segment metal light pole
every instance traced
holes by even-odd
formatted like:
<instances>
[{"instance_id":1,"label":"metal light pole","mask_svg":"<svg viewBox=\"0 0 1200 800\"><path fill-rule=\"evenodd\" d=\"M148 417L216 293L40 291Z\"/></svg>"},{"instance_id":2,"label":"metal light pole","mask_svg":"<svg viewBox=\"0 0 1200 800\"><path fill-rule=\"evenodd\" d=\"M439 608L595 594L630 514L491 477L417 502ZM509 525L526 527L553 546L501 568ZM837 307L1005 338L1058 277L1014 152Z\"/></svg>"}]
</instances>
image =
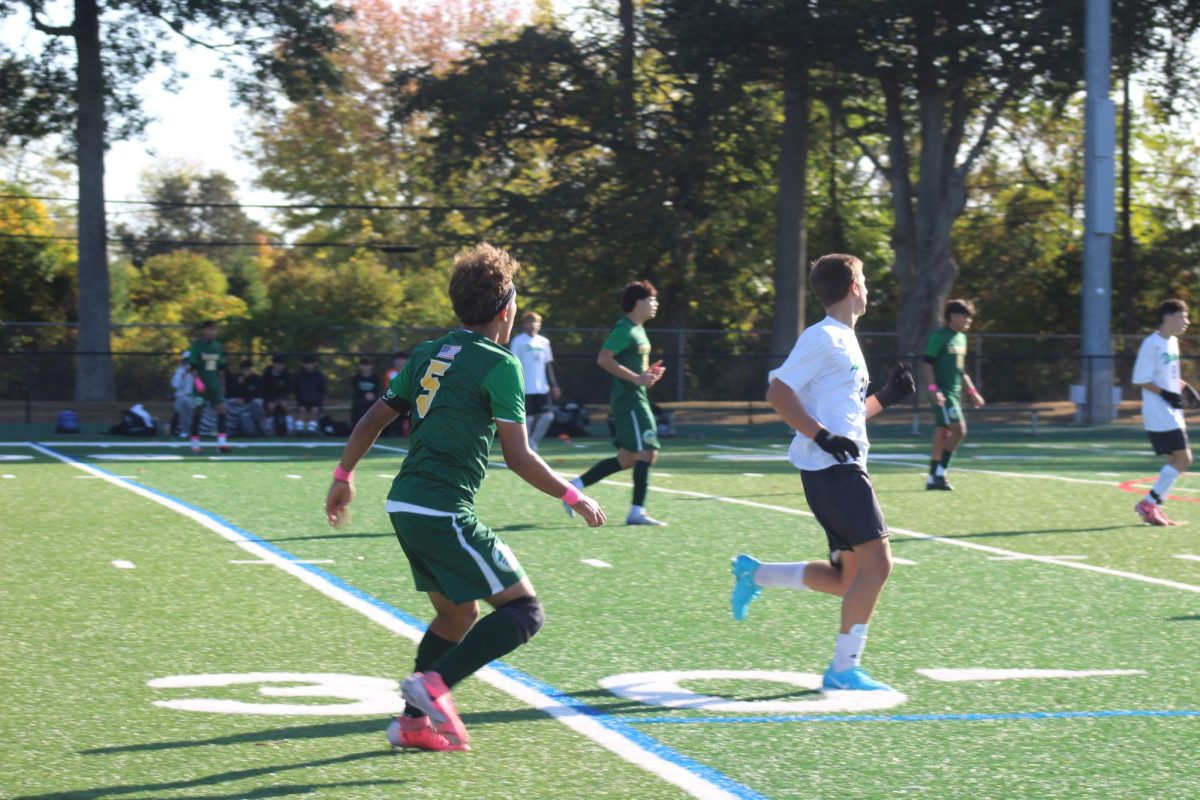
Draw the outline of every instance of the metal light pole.
<instances>
[{"instance_id":1,"label":"metal light pole","mask_svg":"<svg viewBox=\"0 0 1200 800\"><path fill-rule=\"evenodd\" d=\"M1115 181L1114 177L1115 117L1114 102L1109 98L1110 80L1111 0L1086 0L1085 23L1085 64L1086 86L1085 117L1085 231L1083 257L1082 336L1083 381L1087 389L1087 420L1094 424L1108 423L1112 417L1113 356L1111 334L1111 244L1115 226Z\"/></svg>"}]
</instances>

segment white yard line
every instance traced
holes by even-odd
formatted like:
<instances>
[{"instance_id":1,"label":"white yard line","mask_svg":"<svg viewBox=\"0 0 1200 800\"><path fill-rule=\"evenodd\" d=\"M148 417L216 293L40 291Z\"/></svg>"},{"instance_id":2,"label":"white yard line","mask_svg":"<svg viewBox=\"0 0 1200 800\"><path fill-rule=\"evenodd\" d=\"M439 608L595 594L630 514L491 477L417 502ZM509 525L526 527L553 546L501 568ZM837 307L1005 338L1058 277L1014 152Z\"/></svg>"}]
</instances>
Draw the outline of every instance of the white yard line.
<instances>
[{"instance_id":1,"label":"white yard line","mask_svg":"<svg viewBox=\"0 0 1200 800\"><path fill-rule=\"evenodd\" d=\"M493 667L484 667L474 675L497 689L542 711L616 755L688 793L691 797L719 800L761 797L747 788L730 781L728 788L719 785L720 773L704 768L719 779L714 781L678 760L655 753L638 741L638 737L624 734L538 688ZM418 643L423 636L423 631L357 594L332 582L319 574L245 536L217 519L139 485L123 480L36 443L28 442L24 444L45 455L100 478L182 515L303 582L327 597L340 603L395 633Z\"/></svg>"},{"instance_id":2,"label":"white yard line","mask_svg":"<svg viewBox=\"0 0 1200 800\"><path fill-rule=\"evenodd\" d=\"M1042 556L1017 552L953 538L943 537L911 530L889 526L890 533L948 544L985 553L1094 572L1141 582L1200 594L1200 586L1075 561L1061 560L1053 556ZM798 509L736 498L691 491L650 486L651 491L710 500L780 512L797 516L814 517L812 513ZM632 484L605 479L604 483L631 489Z\"/></svg>"}]
</instances>

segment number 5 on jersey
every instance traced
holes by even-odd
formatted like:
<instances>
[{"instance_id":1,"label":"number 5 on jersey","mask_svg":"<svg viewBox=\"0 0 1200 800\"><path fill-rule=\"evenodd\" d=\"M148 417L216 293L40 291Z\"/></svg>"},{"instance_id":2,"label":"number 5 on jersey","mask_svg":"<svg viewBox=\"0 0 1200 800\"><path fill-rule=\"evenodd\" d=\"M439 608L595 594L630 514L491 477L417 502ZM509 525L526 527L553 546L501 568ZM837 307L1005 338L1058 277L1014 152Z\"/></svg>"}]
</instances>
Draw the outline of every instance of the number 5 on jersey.
<instances>
[{"instance_id":1,"label":"number 5 on jersey","mask_svg":"<svg viewBox=\"0 0 1200 800\"><path fill-rule=\"evenodd\" d=\"M416 398L416 407L418 415L422 418L427 414L436 394L440 388L440 377L444 375L452 364L434 359L429 362L427 369L419 384L425 391Z\"/></svg>"}]
</instances>

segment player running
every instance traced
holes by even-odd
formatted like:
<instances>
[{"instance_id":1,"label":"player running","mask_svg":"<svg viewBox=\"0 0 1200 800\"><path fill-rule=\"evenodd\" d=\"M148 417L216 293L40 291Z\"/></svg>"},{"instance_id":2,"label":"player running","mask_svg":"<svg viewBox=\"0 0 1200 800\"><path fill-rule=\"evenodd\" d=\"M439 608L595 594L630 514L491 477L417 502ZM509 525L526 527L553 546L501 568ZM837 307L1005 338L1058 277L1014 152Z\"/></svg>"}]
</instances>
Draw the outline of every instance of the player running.
<instances>
[{"instance_id":1,"label":"player running","mask_svg":"<svg viewBox=\"0 0 1200 800\"><path fill-rule=\"evenodd\" d=\"M199 432L206 405L213 408L217 416L217 429L218 451L224 453L231 450L227 443L227 412L221 379L226 363L222 344L216 340L217 322L210 320L201 325L200 338L194 341L189 348L188 364L191 368L195 391L194 398L194 409L190 431L191 452L202 453L201 438Z\"/></svg>"},{"instance_id":2,"label":"player running","mask_svg":"<svg viewBox=\"0 0 1200 800\"><path fill-rule=\"evenodd\" d=\"M962 410L961 395L964 386L968 397L976 407L984 407L985 401L964 370L967 347L965 331L969 330L975 311L972 301L963 299L947 301L944 311L945 326L936 330L929 336L921 371L923 380L927 385L934 413L935 427L929 472L926 485L927 490L952 491L953 487L946 481L946 473L955 451L965 438L967 429L966 420Z\"/></svg>"},{"instance_id":3,"label":"player running","mask_svg":"<svg viewBox=\"0 0 1200 800\"><path fill-rule=\"evenodd\" d=\"M388 495L386 507L419 591L426 592L436 612L416 650L415 672L401 683L406 709L386 732L392 746L444 751L469 749L468 737L449 690L478 669L529 641L544 624L544 612L532 585L509 547L475 515L474 498L485 476L492 440L498 432L507 467L532 486L569 504L592 528L606 521L600 506L558 477L529 446L526 435L523 378L518 360L501 344L509 341L517 306L513 277L520 265L507 253L482 243L455 261L448 293L463 327L413 349L410 359L352 431L335 472L325 505L327 519L334 527L344 522L354 493L353 470L388 425L411 408L412 418L409 451ZM495 610L478 621L478 600L487 601Z\"/></svg>"},{"instance_id":4,"label":"player running","mask_svg":"<svg viewBox=\"0 0 1200 800\"><path fill-rule=\"evenodd\" d=\"M867 398L868 371L853 329L867 307L867 288L861 260L851 255L829 254L816 261L810 270L810 284L828 312L826 318L803 331L783 365L769 373L768 402L795 432L788 458L800 471L806 501L826 534L830 556L828 560L788 563L764 563L747 554L738 555L731 564L735 582L731 595L731 611L736 620L746 619L750 603L761 594L762 587L781 587L796 590L812 589L842 597L841 624L831 664L822 678L825 689L860 690L892 690L889 686L870 677L860 666L869 622L892 567L888 531L865 466L868 446L865 421L915 392L914 380L908 365L898 364L890 373L883 387Z\"/></svg>"},{"instance_id":5,"label":"player running","mask_svg":"<svg viewBox=\"0 0 1200 800\"><path fill-rule=\"evenodd\" d=\"M645 510L650 467L657 462L659 447L656 422L648 397L648 388L654 386L666 372L661 361L649 362L651 346L643 325L658 313L657 289L647 280L629 283L622 291L621 303L624 314L613 327L597 358L597 364L612 376L610 403L615 429L613 444L618 450L617 455L597 463L581 476L570 480L573 486L582 489L624 469L633 468L632 504L626 519L626 525L664 526L668 524L649 516Z\"/></svg>"},{"instance_id":6,"label":"player running","mask_svg":"<svg viewBox=\"0 0 1200 800\"><path fill-rule=\"evenodd\" d=\"M1162 507L1172 485L1193 461L1182 408L1200 404L1200 396L1194 388L1182 380L1178 337L1186 331L1190 322L1186 302L1176 299L1170 299L1161 303L1157 311L1158 329L1143 341L1135 362L1131 382L1141 388L1143 423L1155 454L1167 456L1167 463L1163 466L1153 487L1134 509L1146 523L1156 526L1179 525L1166 517Z\"/></svg>"}]
</instances>

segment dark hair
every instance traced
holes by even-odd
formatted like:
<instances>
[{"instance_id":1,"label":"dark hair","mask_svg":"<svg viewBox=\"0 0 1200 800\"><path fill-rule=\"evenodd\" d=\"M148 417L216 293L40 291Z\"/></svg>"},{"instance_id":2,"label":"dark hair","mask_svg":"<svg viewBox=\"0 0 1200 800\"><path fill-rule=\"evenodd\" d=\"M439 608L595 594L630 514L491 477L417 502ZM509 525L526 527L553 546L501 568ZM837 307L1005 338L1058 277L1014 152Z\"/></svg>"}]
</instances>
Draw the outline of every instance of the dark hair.
<instances>
[{"instance_id":1,"label":"dark hair","mask_svg":"<svg viewBox=\"0 0 1200 800\"><path fill-rule=\"evenodd\" d=\"M313 354L306 354L302 356L301 361L302 364L316 364L318 360L317 355Z\"/></svg>"},{"instance_id":2,"label":"dark hair","mask_svg":"<svg viewBox=\"0 0 1200 800\"><path fill-rule=\"evenodd\" d=\"M1157 310L1157 320L1160 325L1164 322L1165 316L1189 310L1186 302L1180 299L1173 298L1164 301L1160 304Z\"/></svg>"},{"instance_id":3,"label":"dark hair","mask_svg":"<svg viewBox=\"0 0 1200 800\"><path fill-rule=\"evenodd\" d=\"M500 313L515 291L512 278L520 268L519 263L508 253L485 242L458 256L453 267L449 293L455 313L465 325L483 325L492 321Z\"/></svg>"},{"instance_id":4,"label":"dark hair","mask_svg":"<svg viewBox=\"0 0 1200 800\"><path fill-rule=\"evenodd\" d=\"M357 363L361 366L369 366L373 363L371 358L367 356L361 356Z\"/></svg>"},{"instance_id":5,"label":"dark hair","mask_svg":"<svg viewBox=\"0 0 1200 800\"><path fill-rule=\"evenodd\" d=\"M282 353L276 353L272 355L271 360L272 364L286 364L286 359Z\"/></svg>"},{"instance_id":6,"label":"dark hair","mask_svg":"<svg viewBox=\"0 0 1200 800\"><path fill-rule=\"evenodd\" d=\"M623 311L627 313L632 311L640 300L650 297L657 297L657 289L647 279L630 283L623 288L621 295L621 306Z\"/></svg>"},{"instance_id":7,"label":"dark hair","mask_svg":"<svg viewBox=\"0 0 1200 800\"><path fill-rule=\"evenodd\" d=\"M244 359L240 362L239 367L240 369L253 368L252 360Z\"/></svg>"},{"instance_id":8,"label":"dark hair","mask_svg":"<svg viewBox=\"0 0 1200 800\"><path fill-rule=\"evenodd\" d=\"M863 267L861 260L854 256L843 254L827 254L814 261L810 267L809 281L814 293L823 305L827 308L846 298L854 281L862 273Z\"/></svg>"},{"instance_id":9,"label":"dark hair","mask_svg":"<svg viewBox=\"0 0 1200 800\"><path fill-rule=\"evenodd\" d=\"M944 320L948 322L952 314L961 314L973 317L975 314L975 308L972 302L968 299L952 299L946 302L944 309Z\"/></svg>"}]
</instances>

